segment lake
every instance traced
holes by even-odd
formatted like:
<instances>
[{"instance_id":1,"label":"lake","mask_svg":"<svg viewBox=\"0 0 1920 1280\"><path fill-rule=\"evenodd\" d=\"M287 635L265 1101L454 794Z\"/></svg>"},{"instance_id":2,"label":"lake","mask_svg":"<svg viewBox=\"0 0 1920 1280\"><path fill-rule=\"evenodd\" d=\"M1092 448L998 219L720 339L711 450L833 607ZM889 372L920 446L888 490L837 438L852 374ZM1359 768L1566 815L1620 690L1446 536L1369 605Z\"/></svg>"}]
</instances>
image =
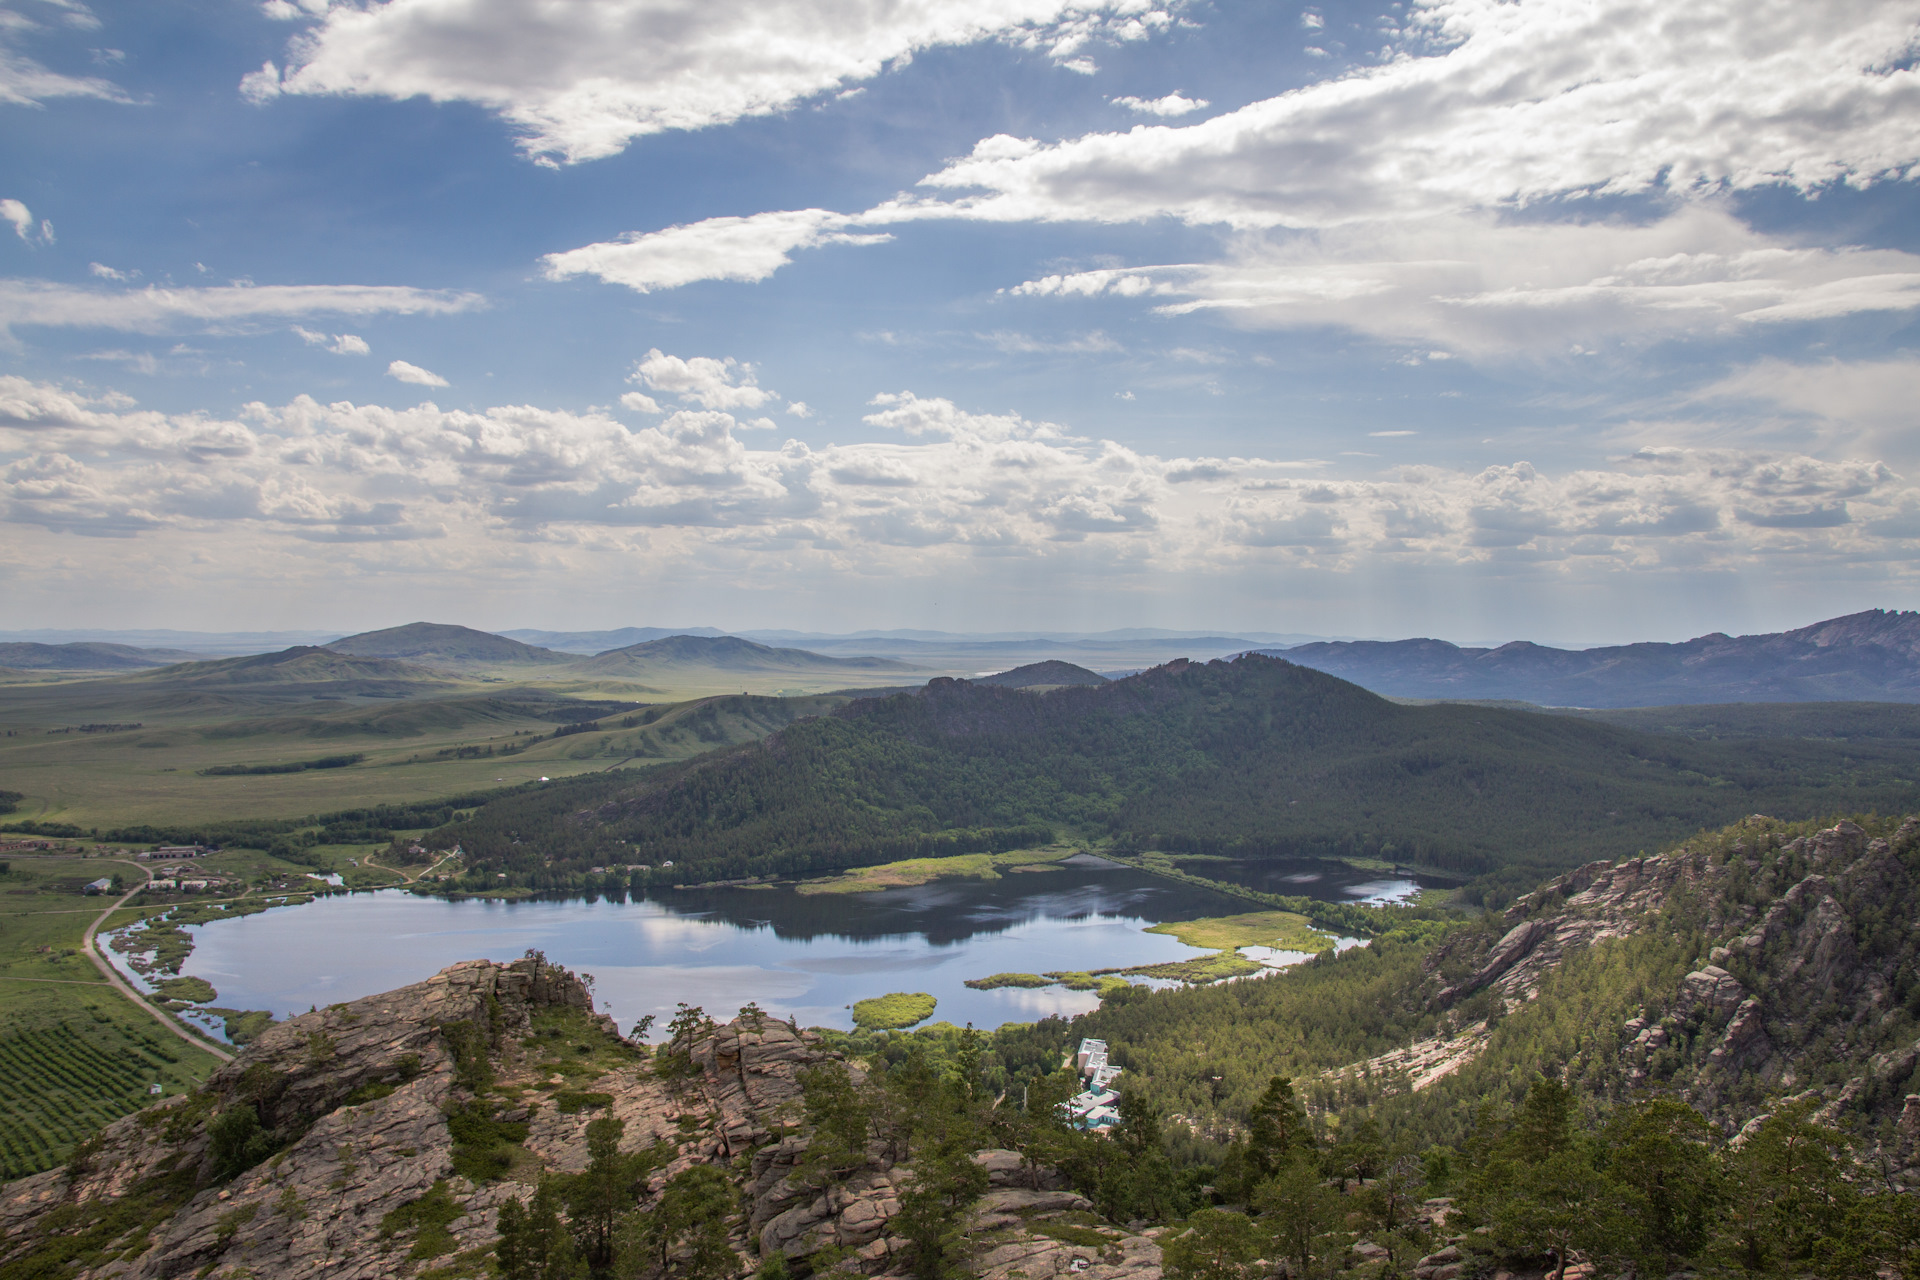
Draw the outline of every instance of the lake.
<instances>
[{"instance_id":1,"label":"lake","mask_svg":"<svg viewBox=\"0 0 1920 1280\"><path fill-rule=\"evenodd\" d=\"M1081 855L1046 870L1009 873L994 881L955 879L859 894L799 895L790 886L658 891L641 900L447 901L394 890L346 895L194 927L195 949L181 971L214 984L220 1007L268 1010L281 1017L418 982L459 959L511 960L536 947L556 963L594 976L597 999L625 1030L649 1013L663 1026L680 1000L725 1019L748 1001L799 1024L850 1028L853 1001L896 991L926 991L939 1000L934 1019L981 1026L1087 1012L1099 1003L1094 993L1056 988L972 991L964 981L997 973L1082 970L1179 960L1202 954L1170 937L1142 932L1150 924L1255 910L1246 902ZM1289 890L1329 900L1354 901L1382 893L1372 882L1328 872L1328 879Z\"/></svg>"}]
</instances>

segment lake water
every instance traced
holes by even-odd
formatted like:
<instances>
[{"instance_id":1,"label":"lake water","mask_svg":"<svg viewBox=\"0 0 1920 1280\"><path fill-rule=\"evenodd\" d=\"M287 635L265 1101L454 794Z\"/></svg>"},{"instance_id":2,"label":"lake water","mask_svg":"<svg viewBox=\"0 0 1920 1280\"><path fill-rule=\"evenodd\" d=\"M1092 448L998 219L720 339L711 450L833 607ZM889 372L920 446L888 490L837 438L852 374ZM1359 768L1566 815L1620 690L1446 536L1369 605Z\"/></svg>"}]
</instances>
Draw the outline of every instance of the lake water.
<instances>
[{"instance_id":1,"label":"lake water","mask_svg":"<svg viewBox=\"0 0 1920 1280\"><path fill-rule=\"evenodd\" d=\"M1149 924L1245 912L1250 903L1083 856L1042 871L1010 873L995 881L957 880L851 895L800 895L788 887L666 891L642 900L448 901L393 891L338 896L193 928L195 949L182 971L213 983L224 1008L267 1009L280 1017L418 982L459 959L511 960L535 947L563 966L594 975L600 1005L626 1029L649 1013L663 1026L681 1000L724 1019L748 1001L802 1024L850 1028L853 1001L897 991L926 991L939 1000L934 1019L984 1027L1089 1011L1098 1004L1095 994L1055 988L972 991L963 982L995 973L1082 970L1179 960L1202 954L1170 937L1142 932ZM1304 884L1289 891L1345 902L1362 898L1332 872L1321 893Z\"/></svg>"}]
</instances>

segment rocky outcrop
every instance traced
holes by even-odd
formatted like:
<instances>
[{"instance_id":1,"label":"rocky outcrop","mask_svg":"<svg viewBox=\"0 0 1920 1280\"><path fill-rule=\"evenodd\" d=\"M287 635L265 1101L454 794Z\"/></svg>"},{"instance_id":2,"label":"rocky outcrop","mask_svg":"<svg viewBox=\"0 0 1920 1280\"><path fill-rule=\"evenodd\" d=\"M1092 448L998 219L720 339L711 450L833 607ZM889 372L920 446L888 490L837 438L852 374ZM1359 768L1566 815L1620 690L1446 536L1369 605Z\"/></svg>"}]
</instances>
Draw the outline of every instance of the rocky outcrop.
<instances>
[{"instance_id":1,"label":"rocky outcrop","mask_svg":"<svg viewBox=\"0 0 1920 1280\"><path fill-rule=\"evenodd\" d=\"M1668 855L1588 864L1543 885L1505 911L1498 933L1440 949L1430 962L1434 971L1467 975L1438 987L1427 1008L1446 1015L1430 1037L1336 1073L1423 1089L1470 1064L1489 1040L1480 1018L1490 993L1495 1018L1538 998L1543 984L1568 958L1601 944L1654 931L1697 939L1698 951L1671 990L1647 992L1647 1003L1612 1030L1597 1028L1598 1052L1616 1053L1622 1086L1675 1094L1721 1120L1730 1134L1769 1098L1812 1091L1838 1122L1867 1135L1889 1133L1908 1116L1907 1096L1920 1093L1920 1044L1888 1043L1916 1007L1920 952L1920 817L1879 840L1851 821L1791 839L1781 823L1758 815L1716 837L1704 837ZM1896 1163L1920 1166L1920 1140L1915 1143Z\"/></svg>"},{"instance_id":2,"label":"rocky outcrop","mask_svg":"<svg viewBox=\"0 0 1920 1280\"><path fill-rule=\"evenodd\" d=\"M77 1232L108 1232L77 1250L76 1279L275 1276L373 1280L416 1274L433 1259L466 1260L462 1274L483 1272L504 1203L529 1200L542 1173L574 1173L587 1166L587 1127L601 1115L623 1120L622 1149L666 1152L637 1207L691 1164L728 1166L746 1192L732 1240L744 1272L772 1252L798 1257L832 1248L854 1274L905 1274L911 1250L889 1230L914 1171L871 1150L864 1168L822 1181L808 1176L799 1072L829 1056L818 1036L756 1013L707 1030L688 1046L683 1066L662 1072L646 1048L623 1040L574 975L530 958L510 965L467 961L412 987L306 1014L273 1028L195 1094L165 1102L111 1125L67 1167L0 1187L0 1272L26 1265ZM1159 1280L1159 1251L1150 1239L1105 1226L1099 1247L1070 1244L1034 1229L1062 1216L1092 1222L1090 1203L1013 1151L977 1152L990 1190L967 1214L984 1280L1034 1280L1066 1272L1102 1280ZM256 1125L247 1154L237 1156L228 1118L244 1111ZM490 1142L497 1167L484 1171L461 1143ZM424 1234L422 1205L433 1210L435 1235Z\"/></svg>"}]
</instances>

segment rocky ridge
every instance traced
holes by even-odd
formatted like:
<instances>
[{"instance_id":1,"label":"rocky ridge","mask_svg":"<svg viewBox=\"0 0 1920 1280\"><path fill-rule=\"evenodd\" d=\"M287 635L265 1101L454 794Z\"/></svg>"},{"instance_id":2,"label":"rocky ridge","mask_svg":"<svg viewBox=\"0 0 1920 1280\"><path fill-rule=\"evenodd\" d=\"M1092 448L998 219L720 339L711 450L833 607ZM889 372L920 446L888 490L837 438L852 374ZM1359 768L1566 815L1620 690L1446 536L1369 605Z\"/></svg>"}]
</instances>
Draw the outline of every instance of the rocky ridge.
<instances>
[{"instance_id":1,"label":"rocky ridge","mask_svg":"<svg viewBox=\"0 0 1920 1280\"><path fill-rule=\"evenodd\" d=\"M610 1018L594 1013L589 988L570 973L532 958L508 964L466 961L414 986L310 1013L273 1027L194 1094L159 1103L103 1129L67 1166L0 1187L0 1273L64 1260L79 1280L301 1276L371 1280L433 1272L436 1277L486 1276L505 1202L530 1200L542 1174L578 1172L587 1165L586 1126L603 1114L623 1121L622 1151L669 1150L648 1181L641 1208L678 1172L696 1164L727 1169L742 1193L729 1240L743 1273L774 1252L796 1258L831 1249L849 1274L904 1274L911 1257L888 1228L913 1173L872 1148L865 1167L822 1189L797 1176L809 1142L799 1133L801 1069L830 1057L816 1035L756 1012L700 1032L679 1070L664 1071L647 1047L622 1039ZM970 1210L983 1280L1040 1280L1068 1272L1094 1280L1159 1280L1159 1249L1150 1236L1108 1228L1074 1237L1102 1242L1080 1245L1030 1229L1064 1215L1085 1223L1090 1203L1006 1150L976 1154L990 1188ZM474 1174L474 1124L490 1142L495 1176ZM244 1110L258 1123L237 1141L225 1118Z\"/></svg>"},{"instance_id":2,"label":"rocky ridge","mask_svg":"<svg viewBox=\"0 0 1920 1280\"><path fill-rule=\"evenodd\" d=\"M1758 816L1738 825L1718 848L1705 841L1666 855L1587 864L1538 888L1504 912L1504 929L1469 957L1436 950L1431 967L1468 961L1466 977L1440 987L1428 1007L1455 1014L1443 1033L1346 1070L1399 1077L1413 1090L1428 1089L1474 1060L1490 1041L1489 1019L1460 1015L1488 1011L1494 1019L1539 999L1544 983L1571 958L1603 943L1660 930L1697 929L1704 960L1615 1029L1607 1029L1624 1089L1671 1092L1735 1131L1771 1098L1817 1097L1827 1121L1885 1134L1889 1152L1920 1181L1920 1042L1889 1040L1890 1013L1920 1001L1920 877L1920 818L1909 818L1888 838L1874 838L1852 821L1791 839L1774 820Z\"/></svg>"}]
</instances>

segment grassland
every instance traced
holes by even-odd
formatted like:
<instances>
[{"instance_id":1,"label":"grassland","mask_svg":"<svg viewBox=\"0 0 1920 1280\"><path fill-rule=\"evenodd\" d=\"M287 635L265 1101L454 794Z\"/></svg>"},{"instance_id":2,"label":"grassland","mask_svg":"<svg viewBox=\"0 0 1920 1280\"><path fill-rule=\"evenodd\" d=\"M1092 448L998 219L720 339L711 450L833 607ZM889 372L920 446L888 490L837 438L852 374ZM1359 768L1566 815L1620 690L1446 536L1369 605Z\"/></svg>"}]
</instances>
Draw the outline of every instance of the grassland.
<instances>
[{"instance_id":1,"label":"grassland","mask_svg":"<svg viewBox=\"0 0 1920 1280\"><path fill-rule=\"evenodd\" d=\"M924 1021L931 1016L937 1005L937 999L929 993L892 993L855 1002L852 1007L852 1016L857 1028L868 1031L907 1028Z\"/></svg>"},{"instance_id":2,"label":"grassland","mask_svg":"<svg viewBox=\"0 0 1920 1280\"><path fill-rule=\"evenodd\" d=\"M274 692L278 688L173 686L147 676L0 685L0 783L25 797L0 824L25 820L94 827L298 816L385 803L409 802L630 765L667 763L765 736L794 719L840 706L846 697L666 696L617 683L503 683L492 677L432 681L371 697L349 682L344 693ZM263 773L248 770L359 755L350 765Z\"/></svg>"},{"instance_id":3,"label":"grassland","mask_svg":"<svg viewBox=\"0 0 1920 1280\"><path fill-rule=\"evenodd\" d=\"M111 901L81 895L82 884L118 870L137 883L138 872L101 857L42 858L5 855L10 870L0 874L0 1037L0 1178L16 1177L56 1165L92 1130L149 1102L154 1083L169 1095L188 1090L219 1064L215 1058L163 1030L152 1016L108 985L81 949L83 932ZM109 928L129 924L164 907L114 911Z\"/></svg>"},{"instance_id":4,"label":"grassland","mask_svg":"<svg viewBox=\"0 0 1920 1280\"><path fill-rule=\"evenodd\" d=\"M996 854L985 853L909 859L850 870L834 877L802 882L796 889L801 894L839 894L868 892L891 888L920 885L944 878L999 879L1003 871L1043 868L1081 851L1077 845L1056 845L1038 849L1017 850Z\"/></svg>"},{"instance_id":5,"label":"grassland","mask_svg":"<svg viewBox=\"0 0 1920 1280\"><path fill-rule=\"evenodd\" d=\"M1312 926L1305 916L1286 911L1261 911L1228 916L1158 924L1148 928L1146 932L1173 936L1185 945L1211 950L1234 950L1247 946L1262 946L1280 950L1317 953L1333 945L1333 936Z\"/></svg>"}]
</instances>

